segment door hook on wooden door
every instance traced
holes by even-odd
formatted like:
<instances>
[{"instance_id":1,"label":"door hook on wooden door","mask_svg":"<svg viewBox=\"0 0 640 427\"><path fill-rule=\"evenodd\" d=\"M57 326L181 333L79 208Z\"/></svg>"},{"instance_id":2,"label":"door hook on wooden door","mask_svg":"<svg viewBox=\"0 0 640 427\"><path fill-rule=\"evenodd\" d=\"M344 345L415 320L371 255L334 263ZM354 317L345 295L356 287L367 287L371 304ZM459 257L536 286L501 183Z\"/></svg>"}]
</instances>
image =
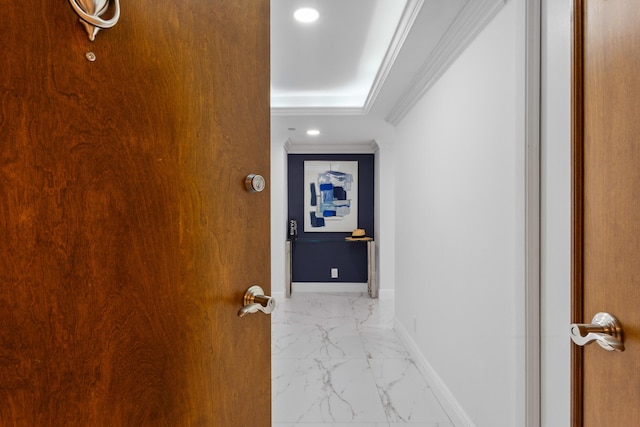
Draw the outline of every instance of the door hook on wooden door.
<instances>
[{"instance_id":1,"label":"door hook on wooden door","mask_svg":"<svg viewBox=\"0 0 640 427\"><path fill-rule=\"evenodd\" d=\"M602 312L596 314L593 318L591 324L572 324L570 328L570 336L573 342L580 346L584 346L593 342L597 342L601 347L608 351L617 351L622 352L625 348L623 342L623 333L622 328L618 320L612 314Z\"/></svg>"},{"instance_id":2,"label":"door hook on wooden door","mask_svg":"<svg viewBox=\"0 0 640 427\"><path fill-rule=\"evenodd\" d=\"M238 315L239 317L243 317L250 313L255 313L260 311L266 314L270 314L275 310L276 302L274 298L264 295L264 291L260 286L254 285L249 288L245 293L243 302L244 306L239 310Z\"/></svg>"},{"instance_id":3,"label":"door hook on wooden door","mask_svg":"<svg viewBox=\"0 0 640 427\"><path fill-rule=\"evenodd\" d=\"M81 23L85 28L91 41L94 41L95 36L100 29L107 29L112 27L118 22L120 15L120 9L119 0L114 0L113 9L113 16L107 20L100 18L106 12L109 7L109 0L69 0L70 5L79 17Z\"/></svg>"}]
</instances>

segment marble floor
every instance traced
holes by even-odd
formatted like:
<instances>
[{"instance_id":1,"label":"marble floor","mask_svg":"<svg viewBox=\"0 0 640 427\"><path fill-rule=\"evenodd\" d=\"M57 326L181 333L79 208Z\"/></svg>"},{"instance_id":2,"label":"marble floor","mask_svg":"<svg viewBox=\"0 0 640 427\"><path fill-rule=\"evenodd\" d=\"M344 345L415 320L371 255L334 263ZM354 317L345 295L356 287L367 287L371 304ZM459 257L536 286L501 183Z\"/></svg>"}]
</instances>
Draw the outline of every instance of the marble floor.
<instances>
[{"instance_id":1,"label":"marble floor","mask_svg":"<svg viewBox=\"0 0 640 427\"><path fill-rule=\"evenodd\" d=\"M371 299L365 294L294 293L290 299L279 298L277 310L272 314L273 412L273 427L419 427L454 427L393 329L393 300L388 298Z\"/></svg>"}]
</instances>

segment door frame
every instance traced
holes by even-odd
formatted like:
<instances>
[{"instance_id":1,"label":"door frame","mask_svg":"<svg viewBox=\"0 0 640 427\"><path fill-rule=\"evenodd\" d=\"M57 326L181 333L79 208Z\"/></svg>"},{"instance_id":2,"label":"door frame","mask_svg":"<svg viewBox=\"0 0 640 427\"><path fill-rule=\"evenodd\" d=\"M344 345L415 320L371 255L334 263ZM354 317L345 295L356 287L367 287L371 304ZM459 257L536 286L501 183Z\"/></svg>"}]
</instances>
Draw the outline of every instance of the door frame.
<instances>
[{"instance_id":1,"label":"door frame","mask_svg":"<svg viewBox=\"0 0 640 427\"><path fill-rule=\"evenodd\" d=\"M526 427L539 427L541 423L541 292L541 122L541 66L542 62L541 41L542 34L541 27L542 5L541 0L526 0L525 5L526 9L525 16L526 21L525 38L525 113L524 180L524 228L524 330L525 334L524 351L524 378L525 382L524 399L524 418Z\"/></svg>"},{"instance_id":2,"label":"door frame","mask_svg":"<svg viewBox=\"0 0 640 427\"><path fill-rule=\"evenodd\" d=\"M573 21L571 47L572 51L571 80L571 212L571 322L583 322L583 234L584 190L583 183L584 161L584 114L583 45L584 5L583 0L573 0L572 4L573 12ZM570 408L571 426L583 426L583 354L581 346L571 345L571 372L570 379L571 385Z\"/></svg>"}]
</instances>

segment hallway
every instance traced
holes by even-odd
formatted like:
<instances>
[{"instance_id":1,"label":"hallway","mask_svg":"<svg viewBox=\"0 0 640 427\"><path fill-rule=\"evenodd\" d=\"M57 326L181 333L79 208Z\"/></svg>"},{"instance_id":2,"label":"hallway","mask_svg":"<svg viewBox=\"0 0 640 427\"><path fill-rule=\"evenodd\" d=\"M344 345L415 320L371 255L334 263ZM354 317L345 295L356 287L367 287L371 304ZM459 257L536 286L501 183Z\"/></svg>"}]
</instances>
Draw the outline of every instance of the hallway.
<instances>
[{"instance_id":1,"label":"hallway","mask_svg":"<svg viewBox=\"0 0 640 427\"><path fill-rule=\"evenodd\" d=\"M450 421L393 329L393 300L389 298L372 299L362 294L336 294L294 293L290 299L280 298L277 310L272 314L273 404L273 427L346 427L350 426L387 427L409 426L422 427L453 427Z\"/></svg>"}]
</instances>

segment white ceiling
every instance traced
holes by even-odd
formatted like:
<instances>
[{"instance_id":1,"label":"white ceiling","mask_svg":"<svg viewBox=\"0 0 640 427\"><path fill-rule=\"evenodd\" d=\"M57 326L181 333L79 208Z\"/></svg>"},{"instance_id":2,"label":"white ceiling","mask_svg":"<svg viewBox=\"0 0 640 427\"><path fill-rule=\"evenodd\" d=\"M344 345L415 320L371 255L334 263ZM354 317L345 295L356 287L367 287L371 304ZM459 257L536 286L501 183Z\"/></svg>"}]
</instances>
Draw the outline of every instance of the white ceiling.
<instances>
[{"instance_id":1,"label":"white ceiling","mask_svg":"<svg viewBox=\"0 0 640 427\"><path fill-rule=\"evenodd\" d=\"M392 39L407 0L272 0L271 23L272 32L271 39L272 78L271 83L271 106L292 108L301 107L363 107ZM293 20L293 12L302 6L315 8L321 15L314 23L301 23Z\"/></svg>"},{"instance_id":2,"label":"white ceiling","mask_svg":"<svg viewBox=\"0 0 640 427\"><path fill-rule=\"evenodd\" d=\"M393 139L393 127L436 80L503 5L505 0L271 0L271 85L272 141L278 144L287 143L291 151L312 150L322 146L337 152L337 147L371 146L372 141L385 142ZM318 9L320 16L316 23L304 24L294 21L293 12L303 6ZM320 129L321 135L312 137L305 135L308 128Z\"/></svg>"}]
</instances>

